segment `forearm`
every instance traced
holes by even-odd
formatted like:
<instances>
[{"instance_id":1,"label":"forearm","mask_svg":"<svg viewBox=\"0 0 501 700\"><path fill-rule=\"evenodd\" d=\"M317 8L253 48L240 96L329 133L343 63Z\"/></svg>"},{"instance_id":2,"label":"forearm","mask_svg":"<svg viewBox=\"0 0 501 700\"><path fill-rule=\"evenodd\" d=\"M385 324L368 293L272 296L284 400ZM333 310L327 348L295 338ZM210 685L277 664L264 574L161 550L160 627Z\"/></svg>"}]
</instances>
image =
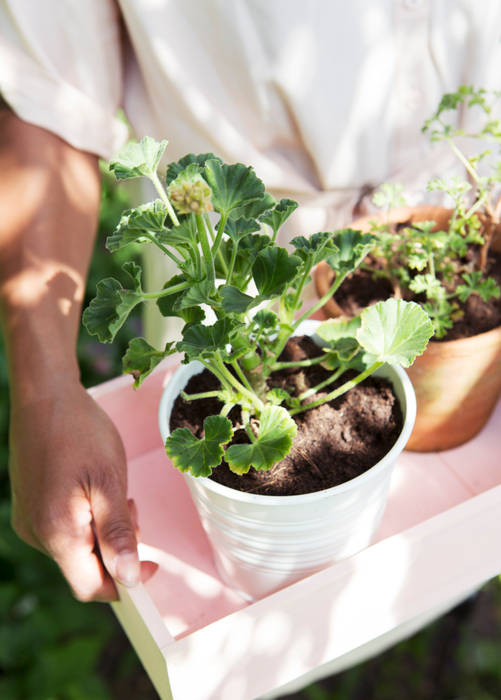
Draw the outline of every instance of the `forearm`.
<instances>
[{"instance_id":1,"label":"forearm","mask_svg":"<svg viewBox=\"0 0 501 700\"><path fill-rule=\"evenodd\" d=\"M69 380L79 380L75 349L87 271L92 250L97 221L100 187L97 157L77 150L47 131L24 123L8 111L0 111L0 313L7 354L11 384L11 398L14 404L21 405L38 396L57 392Z\"/></svg>"}]
</instances>

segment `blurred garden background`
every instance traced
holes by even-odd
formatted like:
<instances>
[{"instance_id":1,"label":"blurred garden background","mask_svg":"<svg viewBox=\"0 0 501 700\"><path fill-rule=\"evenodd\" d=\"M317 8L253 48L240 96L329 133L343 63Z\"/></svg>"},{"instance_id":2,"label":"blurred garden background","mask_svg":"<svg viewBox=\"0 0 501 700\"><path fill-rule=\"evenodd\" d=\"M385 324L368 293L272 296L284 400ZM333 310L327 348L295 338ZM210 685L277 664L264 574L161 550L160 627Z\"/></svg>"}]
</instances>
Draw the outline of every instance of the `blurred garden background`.
<instances>
[{"instance_id":1,"label":"blurred garden background","mask_svg":"<svg viewBox=\"0 0 501 700\"><path fill-rule=\"evenodd\" d=\"M157 695L109 607L101 604L81 604L73 599L56 566L46 557L25 545L12 532L9 522L8 445L8 383L3 345L0 340L0 700L155 700ZM376 658L336 676L315 684L292 696L288 700L480 700L501 700L501 582L496 579L487 584L473 597L422 631ZM86 304L94 294L96 281L106 276L120 276L120 253L108 254L103 243L127 205L128 195L124 189L116 188L107 173L103 173L103 191L99 233L88 282ZM81 329L78 348L83 383L88 387L120 374L120 358L129 338L140 332L140 316L135 314L112 346L103 346Z\"/></svg>"}]
</instances>

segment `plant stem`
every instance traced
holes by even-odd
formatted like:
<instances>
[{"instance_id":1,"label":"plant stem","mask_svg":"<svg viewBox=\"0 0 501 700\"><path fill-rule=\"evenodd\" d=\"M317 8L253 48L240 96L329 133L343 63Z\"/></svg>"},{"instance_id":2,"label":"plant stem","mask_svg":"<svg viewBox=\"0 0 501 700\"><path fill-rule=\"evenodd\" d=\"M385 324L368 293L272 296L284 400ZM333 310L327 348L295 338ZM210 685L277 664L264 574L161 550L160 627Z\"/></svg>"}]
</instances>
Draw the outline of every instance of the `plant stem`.
<instances>
[{"instance_id":1,"label":"plant stem","mask_svg":"<svg viewBox=\"0 0 501 700\"><path fill-rule=\"evenodd\" d=\"M343 394L361 382L376 371L380 367L385 363L377 361L353 379L346 382L323 398L296 409L290 410L290 414L291 416L318 406L335 399Z\"/></svg>"},{"instance_id":2,"label":"plant stem","mask_svg":"<svg viewBox=\"0 0 501 700\"><path fill-rule=\"evenodd\" d=\"M233 244L229 270L227 270L227 280L228 284L231 284L231 280L233 273L237 254L239 245L239 241L233 241Z\"/></svg>"},{"instance_id":3,"label":"plant stem","mask_svg":"<svg viewBox=\"0 0 501 700\"><path fill-rule=\"evenodd\" d=\"M455 154L464 166L467 171L475 182L478 188L479 180L478 176L471 164L454 142L451 138L446 138L447 141Z\"/></svg>"},{"instance_id":4,"label":"plant stem","mask_svg":"<svg viewBox=\"0 0 501 700\"><path fill-rule=\"evenodd\" d=\"M253 391L251 386L249 383L247 378L239 365L237 360L232 360L232 366L235 370L239 377L242 382L247 389L252 392Z\"/></svg>"},{"instance_id":5,"label":"plant stem","mask_svg":"<svg viewBox=\"0 0 501 700\"><path fill-rule=\"evenodd\" d=\"M153 243L163 252L169 257L178 265L182 264L182 262L175 254L170 251L157 240L155 236L148 231L144 233L145 237L149 239Z\"/></svg>"},{"instance_id":6,"label":"plant stem","mask_svg":"<svg viewBox=\"0 0 501 700\"><path fill-rule=\"evenodd\" d=\"M159 178L156 172L155 172L150 175L150 178L165 205L172 222L175 226L179 226L179 221L173 208L171 203Z\"/></svg>"},{"instance_id":7,"label":"plant stem","mask_svg":"<svg viewBox=\"0 0 501 700\"><path fill-rule=\"evenodd\" d=\"M271 365L271 371L275 371L283 369L299 367L308 367L313 366L319 364L324 361L328 357L327 352L326 354L313 358L296 362L276 362Z\"/></svg>"},{"instance_id":8,"label":"plant stem","mask_svg":"<svg viewBox=\"0 0 501 700\"><path fill-rule=\"evenodd\" d=\"M206 224L213 246L215 242L215 237L212 225L209 216L206 212L204 215L204 220ZM218 258L220 262L224 272L227 280L228 280L228 267L219 247L217 251Z\"/></svg>"},{"instance_id":9,"label":"plant stem","mask_svg":"<svg viewBox=\"0 0 501 700\"><path fill-rule=\"evenodd\" d=\"M298 397L301 401L312 396L316 393L322 389L335 381L346 371L346 367L342 365L329 377L317 385L302 393Z\"/></svg>"},{"instance_id":10,"label":"plant stem","mask_svg":"<svg viewBox=\"0 0 501 700\"><path fill-rule=\"evenodd\" d=\"M184 290L191 286L190 282L186 281L172 286L165 289L159 292L153 293L144 293L143 298L147 300L150 299L155 299L170 295Z\"/></svg>"},{"instance_id":11,"label":"plant stem","mask_svg":"<svg viewBox=\"0 0 501 700\"><path fill-rule=\"evenodd\" d=\"M214 261L211 250L203 217L199 214L195 215L203 256L206 264L207 272L207 277L210 283L214 286L215 278L215 272Z\"/></svg>"},{"instance_id":12,"label":"plant stem","mask_svg":"<svg viewBox=\"0 0 501 700\"><path fill-rule=\"evenodd\" d=\"M214 240L213 252L215 256L218 253L224 231L228 218L228 214L222 214L219 222L215 242Z\"/></svg>"},{"instance_id":13,"label":"plant stem","mask_svg":"<svg viewBox=\"0 0 501 700\"><path fill-rule=\"evenodd\" d=\"M242 395L249 400L252 405L260 412L263 408L263 403L253 392L248 390L245 386L234 377L225 365L219 353L215 353L214 358L217 368L220 374L226 381L228 383Z\"/></svg>"},{"instance_id":14,"label":"plant stem","mask_svg":"<svg viewBox=\"0 0 501 700\"><path fill-rule=\"evenodd\" d=\"M220 392L216 390L212 391L204 392L193 394L188 394L183 391L180 394L184 400L188 401L192 401L207 398L217 398L220 396Z\"/></svg>"},{"instance_id":15,"label":"plant stem","mask_svg":"<svg viewBox=\"0 0 501 700\"><path fill-rule=\"evenodd\" d=\"M345 278L346 274L342 275L336 275L333 283L327 292L309 309L298 318L293 324L293 331L300 325L300 323L308 318L321 308L328 301L331 296L333 296Z\"/></svg>"}]
</instances>

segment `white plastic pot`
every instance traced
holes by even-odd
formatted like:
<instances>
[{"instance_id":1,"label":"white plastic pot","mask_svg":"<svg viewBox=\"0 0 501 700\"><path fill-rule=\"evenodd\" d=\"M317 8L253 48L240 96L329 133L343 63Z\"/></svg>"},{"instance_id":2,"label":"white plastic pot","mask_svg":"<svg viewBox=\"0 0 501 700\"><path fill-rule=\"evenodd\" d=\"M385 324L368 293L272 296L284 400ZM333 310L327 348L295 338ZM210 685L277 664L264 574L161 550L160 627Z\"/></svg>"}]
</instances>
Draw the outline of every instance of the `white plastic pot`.
<instances>
[{"instance_id":1,"label":"white plastic pot","mask_svg":"<svg viewBox=\"0 0 501 700\"><path fill-rule=\"evenodd\" d=\"M359 551L368 545L381 519L386 503L392 471L398 456L404 448L413 428L416 412L415 394L407 374L401 368L385 365L376 374L390 380L399 399L404 420L402 431L394 445L384 458L363 474L343 484L317 492L290 496L269 496L244 493L219 484L207 478L196 478L185 475L194 502L214 552L215 562L221 579L247 599L255 600ZM202 363L192 362L177 371L164 391L159 408L160 429L164 442L170 432L169 425L173 402L191 377L204 369ZM314 332L319 322L307 321L299 326L295 335L309 334L315 340Z\"/></svg>"}]
</instances>

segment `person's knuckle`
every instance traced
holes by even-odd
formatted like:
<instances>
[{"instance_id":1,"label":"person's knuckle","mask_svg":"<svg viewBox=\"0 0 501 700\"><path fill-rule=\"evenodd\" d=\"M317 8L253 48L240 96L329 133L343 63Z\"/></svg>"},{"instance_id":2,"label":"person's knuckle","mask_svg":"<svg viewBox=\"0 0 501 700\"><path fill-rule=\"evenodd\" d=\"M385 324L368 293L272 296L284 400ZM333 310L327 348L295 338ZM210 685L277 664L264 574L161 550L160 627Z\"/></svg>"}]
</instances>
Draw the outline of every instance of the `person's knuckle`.
<instances>
[{"instance_id":1,"label":"person's knuckle","mask_svg":"<svg viewBox=\"0 0 501 700\"><path fill-rule=\"evenodd\" d=\"M122 518L112 518L101 524L100 531L100 539L108 543L112 544L116 547L120 548L120 545L129 545L132 540L136 540L130 522Z\"/></svg>"}]
</instances>

